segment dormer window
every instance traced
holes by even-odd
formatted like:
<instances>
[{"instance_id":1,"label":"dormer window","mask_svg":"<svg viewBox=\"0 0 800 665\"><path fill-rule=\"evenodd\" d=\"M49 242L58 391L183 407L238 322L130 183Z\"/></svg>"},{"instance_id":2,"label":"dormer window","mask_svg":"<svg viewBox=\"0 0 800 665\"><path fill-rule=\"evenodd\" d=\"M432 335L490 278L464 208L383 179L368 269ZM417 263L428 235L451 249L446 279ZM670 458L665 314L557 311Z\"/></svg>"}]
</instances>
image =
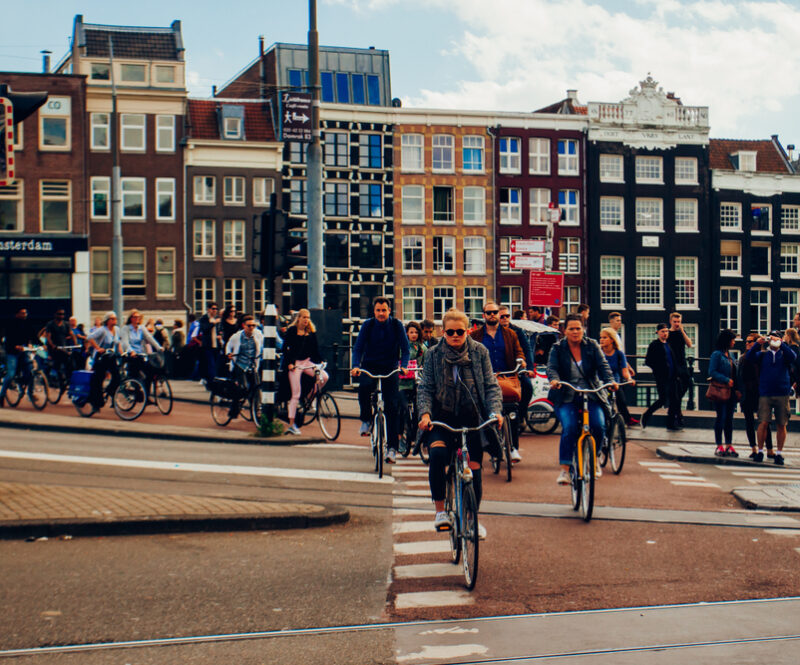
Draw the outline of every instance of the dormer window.
<instances>
[{"instance_id":1,"label":"dormer window","mask_svg":"<svg viewBox=\"0 0 800 665\"><path fill-rule=\"evenodd\" d=\"M241 118L229 117L224 119L224 138L229 139L240 139L242 134L241 129Z\"/></svg>"},{"instance_id":2,"label":"dormer window","mask_svg":"<svg viewBox=\"0 0 800 665\"><path fill-rule=\"evenodd\" d=\"M220 134L223 139L230 140L240 140L244 139L244 107L240 105L224 105L219 108L220 128Z\"/></svg>"},{"instance_id":3,"label":"dormer window","mask_svg":"<svg viewBox=\"0 0 800 665\"><path fill-rule=\"evenodd\" d=\"M737 170L742 171L748 171L752 172L756 171L756 159L757 153L754 151L740 151L733 156L735 165Z\"/></svg>"}]
</instances>

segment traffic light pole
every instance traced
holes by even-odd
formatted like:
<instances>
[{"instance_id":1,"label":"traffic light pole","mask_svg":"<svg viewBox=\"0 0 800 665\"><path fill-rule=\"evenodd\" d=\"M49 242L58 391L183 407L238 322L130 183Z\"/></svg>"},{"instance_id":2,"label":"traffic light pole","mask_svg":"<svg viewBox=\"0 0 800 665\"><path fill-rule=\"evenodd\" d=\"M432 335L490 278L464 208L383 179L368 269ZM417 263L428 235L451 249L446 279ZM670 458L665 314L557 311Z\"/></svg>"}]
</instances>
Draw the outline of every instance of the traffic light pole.
<instances>
[{"instance_id":1,"label":"traffic light pole","mask_svg":"<svg viewBox=\"0 0 800 665\"><path fill-rule=\"evenodd\" d=\"M323 237L322 176L322 157L320 123L320 103L321 91L319 67L319 47L316 11L316 0L309 0L309 21L308 46L309 74L312 98L311 107L311 130L312 140L308 147L307 162L307 224L308 268L307 274L308 290L308 307L313 310L323 308L323 257L322 253Z\"/></svg>"},{"instance_id":2,"label":"traffic light pole","mask_svg":"<svg viewBox=\"0 0 800 665\"><path fill-rule=\"evenodd\" d=\"M113 44L109 36L109 46L112 99L112 109L110 127L113 159L111 185L112 246L111 259L112 307L121 322L123 315L122 275L123 269L123 247L121 217L121 187L117 104L117 96L115 82L113 54Z\"/></svg>"}]
</instances>

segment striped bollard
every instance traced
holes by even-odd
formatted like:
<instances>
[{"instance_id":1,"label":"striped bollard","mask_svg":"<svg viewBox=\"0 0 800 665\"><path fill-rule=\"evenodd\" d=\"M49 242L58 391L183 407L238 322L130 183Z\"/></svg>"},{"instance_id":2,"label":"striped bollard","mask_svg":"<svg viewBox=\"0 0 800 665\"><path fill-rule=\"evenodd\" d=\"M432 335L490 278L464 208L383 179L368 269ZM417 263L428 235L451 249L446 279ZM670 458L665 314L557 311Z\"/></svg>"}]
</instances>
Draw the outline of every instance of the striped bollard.
<instances>
[{"instance_id":1,"label":"striped bollard","mask_svg":"<svg viewBox=\"0 0 800 665\"><path fill-rule=\"evenodd\" d=\"M266 414L268 420L272 420L274 416L274 410L276 386L276 366L277 310L274 304L267 304L264 313L262 363L261 382L260 386L262 411Z\"/></svg>"}]
</instances>

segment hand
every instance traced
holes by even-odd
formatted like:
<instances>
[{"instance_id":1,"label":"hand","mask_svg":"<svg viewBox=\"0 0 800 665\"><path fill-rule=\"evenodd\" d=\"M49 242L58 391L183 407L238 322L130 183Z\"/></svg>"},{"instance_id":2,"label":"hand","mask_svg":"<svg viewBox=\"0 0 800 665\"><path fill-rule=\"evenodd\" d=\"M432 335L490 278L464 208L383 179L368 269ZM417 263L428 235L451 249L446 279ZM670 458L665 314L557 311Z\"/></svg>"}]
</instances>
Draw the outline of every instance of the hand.
<instances>
[{"instance_id":1,"label":"hand","mask_svg":"<svg viewBox=\"0 0 800 665\"><path fill-rule=\"evenodd\" d=\"M732 387L734 386L734 382L733 379L729 379L728 384L731 388Z\"/></svg>"},{"instance_id":2,"label":"hand","mask_svg":"<svg viewBox=\"0 0 800 665\"><path fill-rule=\"evenodd\" d=\"M536 374L535 371L528 371L526 375L530 378L535 378Z\"/></svg>"},{"instance_id":3,"label":"hand","mask_svg":"<svg viewBox=\"0 0 800 665\"><path fill-rule=\"evenodd\" d=\"M631 383L629 384L633 386L637 385L635 380L631 378L632 379L629 379Z\"/></svg>"},{"instance_id":4,"label":"hand","mask_svg":"<svg viewBox=\"0 0 800 665\"><path fill-rule=\"evenodd\" d=\"M361 371L360 368L356 367L355 367L353 368L352 368L350 373L352 377L357 377L359 376Z\"/></svg>"},{"instance_id":5,"label":"hand","mask_svg":"<svg viewBox=\"0 0 800 665\"><path fill-rule=\"evenodd\" d=\"M401 367L400 370L401 370L401 374L408 374L409 371L407 367Z\"/></svg>"},{"instance_id":6,"label":"hand","mask_svg":"<svg viewBox=\"0 0 800 665\"><path fill-rule=\"evenodd\" d=\"M551 380L550 385L551 389L557 390L561 388L561 386L560 382L556 380Z\"/></svg>"},{"instance_id":7,"label":"hand","mask_svg":"<svg viewBox=\"0 0 800 665\"><path fill-rule=\"evenodd\" d=\"M502 429L504 421L504 417L502 415L498 414L499 415L496 415L498 429Z\"/></svg>"},{"instance_id":8,"label":"hand","mask_svg":"<svg viewBox=\"0 0 800 665\"><path fill-rule=\"evenodd\" d=\"M610 389L613 393L614 392L618 391L619 387L619 385L615 382L614 381L610 387Z\"/></svg>"},{"instance_id":9,"label":"hand","mask_svg":"<svg viewBox=\"0 0 800 665\"><path fill-rule=\"evenodd\" d=\"M421 418L418 425L419 429L424 431L428 431L432 429L430 414L424 413Z\"/></svg>"},{"instance_id":10,"label":"hand","mask_svg":"<svg viewBox=\"0 0 800 665\"><path fill-rule=\"evenodd\" d=\"M293 363L288 365L287 364L287 369L290 371L294 370L295 366Z\"/></svg>"},{"instance_id":11,"label":"hand","mask_svg":"<svg viewBox=\"0 0 800 665\"><path fill-rule=\"evenodd\" d=\"M233 354L226 354L228 359L231 360L233 359Z\"/></svg>"},{"instance_id":12,"label":"hand","mask_svg":"<svg viewBox=\"0 0 800 665\"><path fill-rule=\"evenodd\" d=\"M756 341L757 344L762 345L766 343L766 338L760 335Z\"/></svg>"}]
</instances>

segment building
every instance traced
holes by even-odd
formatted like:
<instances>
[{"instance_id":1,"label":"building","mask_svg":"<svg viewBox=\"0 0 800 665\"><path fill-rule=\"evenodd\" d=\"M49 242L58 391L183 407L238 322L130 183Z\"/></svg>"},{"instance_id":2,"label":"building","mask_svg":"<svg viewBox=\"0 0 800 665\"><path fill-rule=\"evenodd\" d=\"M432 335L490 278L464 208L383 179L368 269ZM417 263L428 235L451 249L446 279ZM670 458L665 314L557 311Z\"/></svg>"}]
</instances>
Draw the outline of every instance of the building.
<instances>
[{"instance_id":1,"label":"building","mask_svg":"<svg viewBox=\"0 0 800 665\"><path fill-rule=\"evenodd\" d=\"M800 181L786 152L775 135L768 140L736 140L710 139L711 194L711 237L712 255L711 270L713 289L713 324L722 328L731 328L744 337L750 330L765 334L776 328L783 330L791 326L794 315L800 310Z\"/></svg>"},{"instance_id":2,"label":"building","mask_svg":"<svg viewBox=\"0 0 800 665\"><path fill-rule=\"evenodd\" d=\"M32 319L42 321L51 318L56 309L62 308L86 324L90 322L87 200L85 146L86 142L85 125L86 89L85 76L2 72L0 82L8 85L13 92L47 91L48 101L16 128L16 182L0 189L0 307L4 317L12 316L18 306L26 306Z\"/></svg>"},{"instance_id":3,"label":"building","mask_svg":"<svg viewBox=\"0 0 800 665\"><path fill-rule=\"evenodd\" d=\"M186 204L187 232L187 284L190 290L188 300L195 312L204 313L210 302L235 306L238 312L262 313L267 302L268 282L253 265L253 220L269 208L271 194L281 191L280 176L283 147L275 138L270 103L258 100L189 99L187 103L185 160L187 189Z\"/></svg>"}]
</instances>

